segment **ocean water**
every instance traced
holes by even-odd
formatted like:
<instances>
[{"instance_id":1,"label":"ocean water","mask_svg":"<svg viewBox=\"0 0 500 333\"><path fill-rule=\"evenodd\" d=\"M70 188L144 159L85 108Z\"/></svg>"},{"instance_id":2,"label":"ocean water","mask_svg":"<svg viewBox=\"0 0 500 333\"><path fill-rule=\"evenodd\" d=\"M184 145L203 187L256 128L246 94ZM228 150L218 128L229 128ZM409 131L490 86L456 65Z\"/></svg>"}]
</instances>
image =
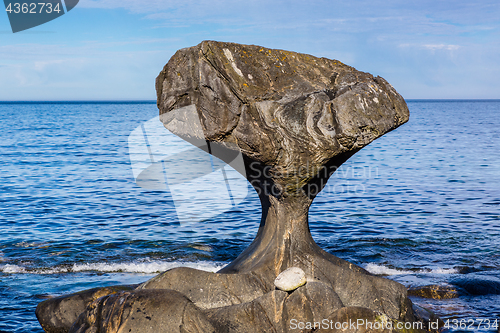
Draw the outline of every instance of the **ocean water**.
<instances>
[{"instance_id":1,"label":"ocean water","mask_svg":"<svg viewBox=\"0 0 500 333\"><path fill-rule=\"evenodd\" d=\"M142 282L171 267L187 266L216 271L236 257L254 239L260 219L260 206L256 195L251 189L247 198L235 208L204 222L179 224L171 193L143 189L135 184L129 158L127 140L131 132L158 113L155 102L99 103L0 103L0 332L42 332L34 313L36 305L45 298L95 287ZM310 211L311 232L319 245L332 254L362 266L371 272L400 282L408 287L436 284L462 287L460 298L444 300L411 299L416 303L431 309L446 320L461 320L481 332L493 331L485 326L485 320L500 320L500 101L408 100L411 116L408 123L370 144L345 163L330 180L326 188L316 199Z\"/></svg>"}]
</instances>

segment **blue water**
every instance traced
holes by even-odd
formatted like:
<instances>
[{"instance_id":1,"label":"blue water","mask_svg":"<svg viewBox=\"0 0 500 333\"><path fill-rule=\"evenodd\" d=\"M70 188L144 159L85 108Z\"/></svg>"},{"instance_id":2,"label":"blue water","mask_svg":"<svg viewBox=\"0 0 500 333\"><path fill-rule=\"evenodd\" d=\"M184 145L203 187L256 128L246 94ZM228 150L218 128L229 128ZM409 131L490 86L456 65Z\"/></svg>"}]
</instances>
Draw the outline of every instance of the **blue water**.
<instances>
[{"instance_id":1,"label":"blue water","mask_svg":"<svg viewBox=\"0 0 500 333\"><path fill-rule=\"evenodd\" d=\"M99 286L142 282L162 271L181 264L215 271L236 257L255 237L260 217L260 205L254 192L237 208L202 223L179 225L171 196L168 192L148 191L137 186L132 175L127 144L128 136L138 125L158 115L155 103L88 103L0 103L0 332L42 332L34 315L35 306L45 298ZM445 319L479 320L500 318L500 101L407 101L412 114L409 123L377 140L359 152L341 167L315 201L310 212L311 231L318 244L327 251L366 268L373 273L387 276L409 287L432 284L461 286L469 292L456 299L442 300L411 299L416 303L431 309Z\"/></svg>"}]
</instances>

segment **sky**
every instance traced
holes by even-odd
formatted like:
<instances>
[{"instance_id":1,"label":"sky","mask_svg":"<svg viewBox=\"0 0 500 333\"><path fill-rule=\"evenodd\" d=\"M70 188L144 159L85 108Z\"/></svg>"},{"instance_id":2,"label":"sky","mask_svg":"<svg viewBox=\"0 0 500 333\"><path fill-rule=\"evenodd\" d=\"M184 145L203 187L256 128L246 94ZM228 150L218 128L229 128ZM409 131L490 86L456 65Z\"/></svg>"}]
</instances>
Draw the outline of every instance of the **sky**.
<instances>
[{"instance_id":1,"label":"sky","mask_svg":"<svg viewBox=\"0 0 500 333\"><path fill-rule=\"evenodd\" d=\"M0 14L0 101L91 100L156 100L155 78L177 49L199 44L202 40L213 40L252 44L310 54L339 60L359 70L384 77L405 99L500 99L500 4L499 0L457 1L430 0L416 1L401 0L337 1L209 0L81 0L75 8L61 17L42 25L22 32L12 33L6 11Z\"/></svg>"}]
</instances>

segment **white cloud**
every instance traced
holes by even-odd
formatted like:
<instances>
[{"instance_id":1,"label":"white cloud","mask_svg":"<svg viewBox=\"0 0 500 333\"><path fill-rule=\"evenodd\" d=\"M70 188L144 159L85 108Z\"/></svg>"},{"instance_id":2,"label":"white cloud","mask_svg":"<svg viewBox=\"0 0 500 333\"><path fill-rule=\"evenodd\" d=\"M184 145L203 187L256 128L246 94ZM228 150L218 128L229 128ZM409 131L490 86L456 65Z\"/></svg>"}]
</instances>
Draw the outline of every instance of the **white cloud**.
<instances>
[{"instance_id":1,"label":"white cloud","mask_svg":"<svg viewBox=\"0 0 500 333\"><path fill-rule=\"evenodd\" d=\"M459 45L455 45L437 44L425 44L427 45L422 45L423 48L433 51L438 50L442 50L453 51L459 49L460 47Z\"/></svg>"},{"instance_id":2,"label":"white cloud","mask_svg":"<svg viewBox=\"0 0 500 333\"><path fill-rule=\"evenodd\" d=\"M404 43L402 44L398 44L399 48L414 48L428 50L433 51L440 50L453 51L457 50L462 47L460 45L448 44L416 44Z\"/></svg>"}]
</instances>

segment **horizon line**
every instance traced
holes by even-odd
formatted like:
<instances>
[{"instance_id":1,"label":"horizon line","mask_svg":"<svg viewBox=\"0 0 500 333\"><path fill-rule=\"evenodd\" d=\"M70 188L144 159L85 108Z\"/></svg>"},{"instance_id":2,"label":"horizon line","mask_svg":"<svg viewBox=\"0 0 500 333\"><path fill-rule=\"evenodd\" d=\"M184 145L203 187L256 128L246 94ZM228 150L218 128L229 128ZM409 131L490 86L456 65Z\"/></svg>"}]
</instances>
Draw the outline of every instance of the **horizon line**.
<instances>
[{"instance_id":1,"label":"horizon line","mask_svg":"<svg viewBox=\"0 0 500 333\"><path fill-rule=\"evenodd\" d=\"M130 100L119 100L111 99L109 100L3 100L5 101L0 100L0 104L31 104L38 103L42 104L61 103L75 104L78 103L112 103L116 104L125 103L130 103L155 104L158 102L155 100L144 99ZM405 100L406 102L421 101L486 101L500 101L500 98L476 98L478 99L470 98L459 99L447 98L438 99L430 98L410 98Z\"/></svg>"}]
</instances>

